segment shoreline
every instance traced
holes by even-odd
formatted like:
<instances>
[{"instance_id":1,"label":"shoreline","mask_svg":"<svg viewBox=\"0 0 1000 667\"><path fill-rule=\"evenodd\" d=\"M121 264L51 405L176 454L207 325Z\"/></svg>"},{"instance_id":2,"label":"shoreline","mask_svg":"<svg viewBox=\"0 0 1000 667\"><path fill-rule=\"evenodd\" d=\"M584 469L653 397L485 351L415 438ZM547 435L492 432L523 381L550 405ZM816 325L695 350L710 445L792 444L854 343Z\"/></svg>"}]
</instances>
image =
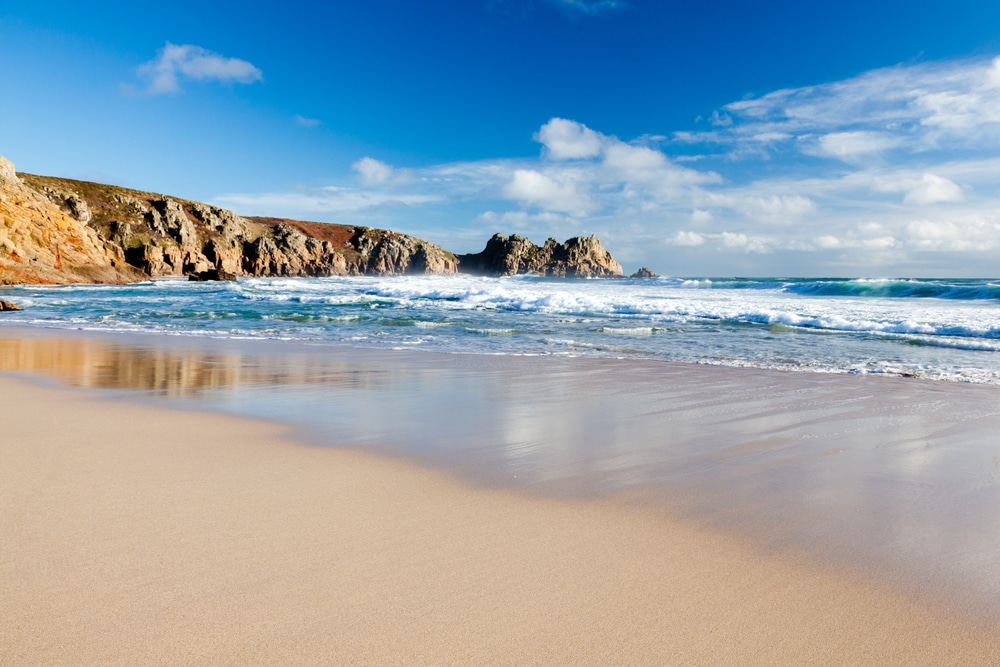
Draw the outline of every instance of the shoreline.
<instances>
[{"instance_id":1,"label":"shoreline","mask_svg":"<svg viewBox=\"0 0 1000 667\"><path fill-rule=\"evenodd\" d=\"M4 533L19 536L1 551L12 621L0 630L0 646L48 646L46 655L9 654L13 662L58 662L56 644L94 656L92 662L288 662L281 652L302 649L295 661L438 662L444 660L502 662L699 662L967 664L1000 657L1000 624L994 616L917 586L900 585L898 574L831 556L816 545L779 534L752 496L736 494L720 503L720 489L739 477L664 478L670 490L642 484L581 495L572 489L601 481L602 459L560 459L557 466L587 469L568 484L546 482L545 458L535 478L523 484L484 475L483 468L523 474L530 469L458 450L404 450L357 439L360 434L391 439L394 432L373 430L365 422L322 428L235 417L222 398L251 400L257 390L279 405L310 396L390 400L402 418L415 395L452 400L475 383L502 385L527 372L538 359L473 358L442 369L438 359L381 351L345 357L278 345L218 346L183 340L140 345L62 332L20 340L37 363L27 379L0 372L0 399L18 415L46 414L46 424L14 423L9 431L28 446L4 439L5 478L0 485ZM545 362L546 385L512 385L509 407L570 402L616 409L603 416L618 424L631 419L621 406L637 402L640 414L662 401L687 400L696 417L727 415L740 428L776 433L758 424L763 406L776 415L815 400L817 387L845 388L833 378L812 385L759 371L674 368L646 384L716 381L697 393L643 394L639 363ZM693 462L700 466L761 470L795 452L757 439ZM705 393L721 389L748 402L746 415L718 405L707 411ZM171 647L168 638L195 631L194 618L217 628L188 645ZM927 408L924 383L878 378L877 387L917 389L918 408ZM617 452L634 461L627 474L657 466L642 449ZM458 427L455 433L424 433L421 446L470 435ZM66 624L52 641L39 637L54 630L42 620L52 614ZM105 388L96 394L53 386L77 378L80 386ZM622 368L631 368L629 390L613 396ZM800 490L772 487L768 492L784 502ZM995 393L971 387L960 394L991 400ZM97 601L145 620L134 622L100 607ZM128 388L127 382L154 377L164 383ZM770 484L798 469L776 466ZM9 361L12 348L0 337L0 359ZM525 423L528 433L546 428L544 420ZM583 421L582 428L602 435L599 422ZM839 453L818 449L822 461L838 460ZM332 447L302 446L323 437ZM840 411L859 409L854 395ZM721 433L693 422L709 438ZM46 364L64 375L37 372ZM413 435L404 418L399 432Z\"/></svg>"}]
</instances>

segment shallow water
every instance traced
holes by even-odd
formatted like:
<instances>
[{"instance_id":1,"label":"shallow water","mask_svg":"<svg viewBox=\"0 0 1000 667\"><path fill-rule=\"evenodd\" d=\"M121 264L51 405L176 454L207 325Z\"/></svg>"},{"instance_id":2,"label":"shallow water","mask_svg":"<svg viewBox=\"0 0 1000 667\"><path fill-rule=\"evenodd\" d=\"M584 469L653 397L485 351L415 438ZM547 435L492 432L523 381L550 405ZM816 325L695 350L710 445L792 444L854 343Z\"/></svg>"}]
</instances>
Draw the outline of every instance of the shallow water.
<instances>
[{"instance_id":1,"label":"shallow water","mask_svg":"<svg viewBox=\"0 0 1000 667\"><path fill-rule=\"evenodd\" d=\"M626 493L666 504L692 518L740 534L768 548L802 550L1000 618L1000 479L1000 387L894 378L797 373L709 367L646 360L588 359L424 353L288 343L190 339L155 336L103 337L28 332L21 338L0 338L0 370L38 374L121 398L173 403L179 407L215 410L287 422L315 444L362 447L446 469L475 483L515 487L535 493L581 496Z\"/></svg>"}]
</instances>

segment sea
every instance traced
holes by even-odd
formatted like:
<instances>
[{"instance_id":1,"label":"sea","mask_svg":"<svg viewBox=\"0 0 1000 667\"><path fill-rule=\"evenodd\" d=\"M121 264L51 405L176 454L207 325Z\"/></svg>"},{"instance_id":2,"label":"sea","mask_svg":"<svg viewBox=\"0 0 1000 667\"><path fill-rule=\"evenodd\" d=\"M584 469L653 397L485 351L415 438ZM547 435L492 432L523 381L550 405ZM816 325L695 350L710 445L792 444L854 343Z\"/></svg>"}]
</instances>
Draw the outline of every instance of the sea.
<instances>
[{"instance_id":1,"label":"sea","mask_svg":"<svg viewBox=\"0 0 1000 667\"><path fill-rule=\"evenodd\" d=\"M5 314L0 324L104 332L154 333L173 336L296 341L303 344L422 350L465 354L632 358L806 372L902 376L954 382L1000 384L1000 279L775 278L559 279L529 276L495 278L460 276L427 276L240 279L234 282L197 283L180 280L159 280L129 285L20 286L0 289L0 297L19 303L24 311Z\"/></svg>"}]
</instances>

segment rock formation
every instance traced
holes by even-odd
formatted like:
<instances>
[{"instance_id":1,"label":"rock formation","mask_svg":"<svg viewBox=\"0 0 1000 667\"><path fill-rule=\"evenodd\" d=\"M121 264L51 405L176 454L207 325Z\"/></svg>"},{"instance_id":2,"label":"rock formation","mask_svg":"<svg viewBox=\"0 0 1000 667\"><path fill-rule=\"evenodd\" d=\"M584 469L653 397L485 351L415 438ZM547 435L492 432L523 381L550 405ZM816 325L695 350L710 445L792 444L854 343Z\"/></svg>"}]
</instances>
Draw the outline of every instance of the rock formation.
<instances>
[{"instance_id":1,"label":"rock formation","mask_svg":"<svg viewBox=\"0 0 1000 667\"><path fill-rule=\"evenodd\" d=\"M232 280L242 276L266 277L477 273L487 275L534 274L565 277L607 277L623 275L621 267L596 237L576 237L561 244L550 238L541 248L518 236L492 236L483 252L457 257L438 246L404 234L381 229L263 217L243 217L220 207L173 197L83 181L15 173L14 165L0 156L0 284L90 282L132 282L164 277L188 277L194 280Z\"/></svg>"},{"instance_id":2,"label":"rock formation","mask_svg":"<svg viewBox=\"0 0 1000 667\"><path fill-rule=\"evenodd\" d=\"M480 253L462 255L458 256L460 272L492 276L505 276L521 274L530 274L560 277L617 277L623 274L621 267L596 236L571 238L561 244L550 237L541 248L529 240L516 234L508 237L496 233Z\"/></svg>"},{"instance_id":3,"label":"rock formation","mask_svg":"<svg viewBox=\"0 0 1000 667\"><path fill-rule=\"evenodd\" d=\"M387 275L421 273L456 273L457 258L436 245L404 234L371 228L267 218L245 218L227 210L207 204L101 184L15 173L12 163L0 157L0 269L0 283L131 282L152 278L189 276L200 280L233 279L242 276L288 276Z\"/></svg>"},{"instance_id":4,"label":"rock formation","mask_svg":"<svg viewBox=\"0 0 1000 667\"><path fill-rule=\"evenodd\" d=\"M22 309L15 304L2 300L0 300L0 312L11 311L18 311Z\"/></svg>"},{"instance_id":5,"label":"rock formation","mask_svg":"<svg viewBox=\"0 0 1000 667\"><path fill-rule=\"evenodd\" d=\"M658 276L656 273L646 267L641 267L640 269L628 277L635 279L648 279L657 278Z\"/></svg>"},{"instance_id":6,"label":"rock formation","mask_svg":"<svg viewBox=\"0 0 1000 667\"><path fill-rule=\"evenodd\" d=\"M0 156L0 284L32 283L101 282L132 282L144 279L143 273L126 262L122 248L107 242L91 224L92 214L83 199L69 192L51 193L40 192L18 177L12 163Z\"/></svg>"}]
</instances>

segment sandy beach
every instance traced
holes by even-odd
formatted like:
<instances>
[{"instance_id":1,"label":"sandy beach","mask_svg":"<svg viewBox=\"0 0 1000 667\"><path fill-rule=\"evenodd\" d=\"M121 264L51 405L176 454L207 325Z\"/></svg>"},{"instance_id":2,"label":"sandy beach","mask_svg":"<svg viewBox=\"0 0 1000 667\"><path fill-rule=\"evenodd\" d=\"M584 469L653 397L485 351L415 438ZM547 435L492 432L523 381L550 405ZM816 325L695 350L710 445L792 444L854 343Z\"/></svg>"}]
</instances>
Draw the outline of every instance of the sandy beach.
<instances>
[{"instance_id":1,"label":"sandy beach","mask_svg":"<svg viewBox=\"0 0 1000 667\"><path fill-rule=\"evenodd\" d=\"M0 451L0 665L273 664L995 664L1000 658L1000 631L992 624L883 582L759 544L679 516L666 505L644 502L627 493L592 499L542 497L529 491L476 487L445 473L366 451L304 445L283 425L96 396L0 375L0 400L5 416Z\"/></svg>"}]
</instances>

